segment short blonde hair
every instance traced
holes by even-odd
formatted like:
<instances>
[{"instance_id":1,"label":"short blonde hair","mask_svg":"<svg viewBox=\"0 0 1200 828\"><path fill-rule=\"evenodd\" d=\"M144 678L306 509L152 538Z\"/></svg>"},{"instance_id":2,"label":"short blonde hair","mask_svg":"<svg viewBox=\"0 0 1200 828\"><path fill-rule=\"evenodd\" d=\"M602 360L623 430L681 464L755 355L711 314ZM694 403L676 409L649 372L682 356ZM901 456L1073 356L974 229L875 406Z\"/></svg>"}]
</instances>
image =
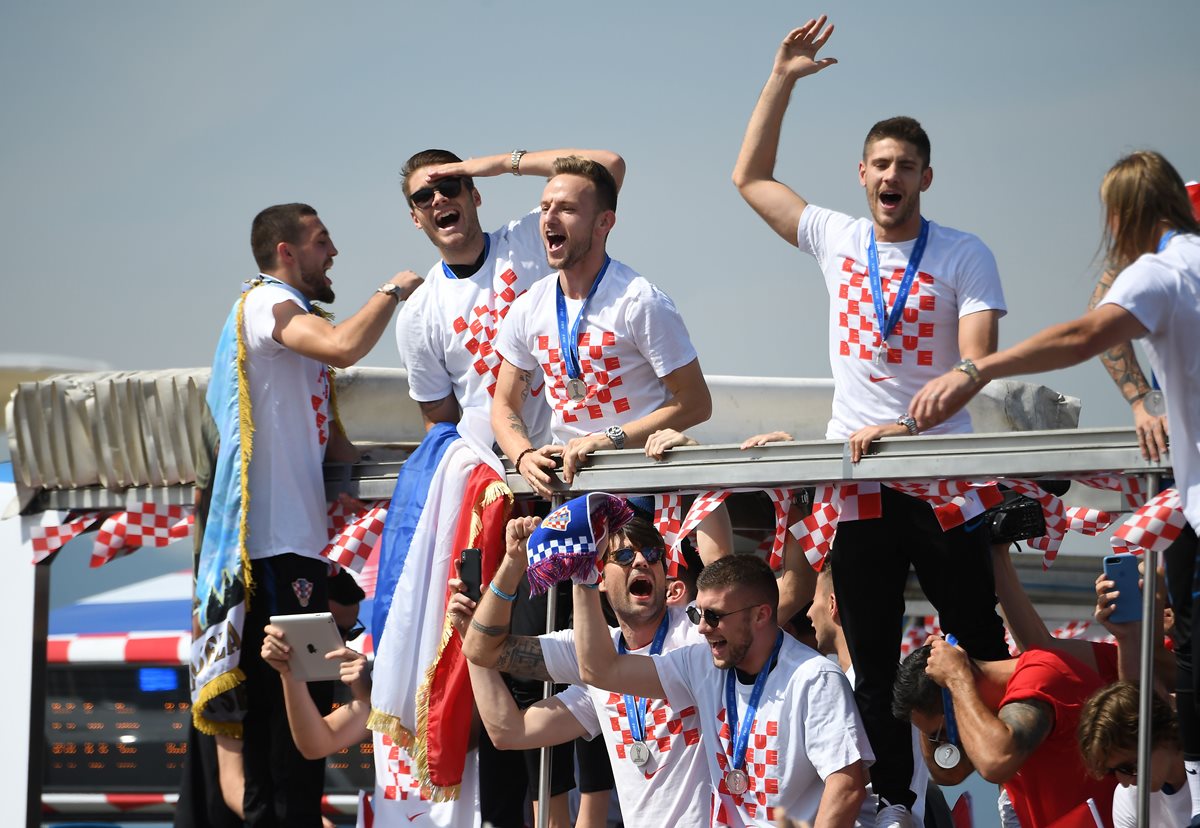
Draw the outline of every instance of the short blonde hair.
<instances>
[{"instance_id":1,"label":"short blonde hair","mask_svg":"<svg viewBox=\"0 0 1200 828\"><path fill-rule=\"evenodd\" d=\"M1104 239L1108 266L1116 272L1126 268L1141 255L1154 251L1164 227L1187 233L1200 233L1200 225L1194 216L1183 179L1166 158L1157 152L1145 150L1131 153L1120 159L1108 172L1101 183L1100 196L1106 212Z\"/></svg>"}]
</instances>

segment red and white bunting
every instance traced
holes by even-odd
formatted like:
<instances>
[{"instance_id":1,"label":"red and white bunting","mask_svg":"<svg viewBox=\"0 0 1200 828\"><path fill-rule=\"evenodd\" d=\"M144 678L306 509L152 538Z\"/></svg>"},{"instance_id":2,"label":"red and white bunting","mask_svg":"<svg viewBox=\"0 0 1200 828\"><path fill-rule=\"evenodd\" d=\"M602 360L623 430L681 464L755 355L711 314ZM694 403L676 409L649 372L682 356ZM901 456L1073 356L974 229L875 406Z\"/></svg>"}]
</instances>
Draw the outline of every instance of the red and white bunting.
<instances>
[{"instance_id":1,"label":"red and white bunting","mask_svg":"<svg viewBox=\"0 0 1200 828\"><path fill-rule=\"evenodd\" d=\"M892 489L926 501L933 507L935 515L943 531L953 528L984 513L1003 501L1003 495L994 481L978 482L963 480L938 480L911 483L903 482L893 482L886 484Z\"/></svg>"},{"instance_id":2,"label":"red and white bunting","mask_svg":"<svg viewBox=\"0 0 1200 828\"><path fill-rule=\"evenodd\" d=\"M104 520L94 542L90 566L97 567L144 546L162 548L175 540L187 537L194 522L194 510L190 506L143 503L132 509L114 514Z\"/></svg>"},{"instance_id":3,"label":"red and white bunting","mask_svg":"<svg viewBox=\"0 0 1200 828\"><path fill-rule=\"evenodd\" d=\"M332 562L350 569L357 573L362 572L365 564L379 543L390 501L384 501L357 513L350 513L339 501L332 504L328 513L331 543L320 553Z\"/></svg>"},{"instance_id":4,"label":"red and white bunting","mask_svg":"<svg viewBox=\"0 0 1200 828\"><path fill-rule=\"evenodd\" d=\"M668 576L678 577L678 567L686 564L682 556L680 545L682 522L682 495L672 493L670 494L657 494L653 495L654 513L653 523L655 527L663 537L668 556Z\"/></svg>"},{"instance_id":5,"label":"red and white bunting","mask_svg":"<svg viewBox=\"0 0 1200 828\"><path fill-rule=\"evenodd\" d=\"M682 560L682 540L692 533L703 521L710 514L723 502L730 493L727 489L716 491L707 491L697 495L681 525L676 541L672 546L672 554Z\"/></svg>"},{"instance_id":6,"label":"red and white bunting","mask_svg":"<svg viewBox=\"0 0 1200 828\"><path fill-rule=\"evenodd\" d=\"M1177 488L1169 488L1161 492L1141 507L1118 527L1110 541L1114 552L1141 554L1151 549L1161 552L1177 539L1187 522Z\"/></svg>"},{"instance_id":7,"label":"red and white bunting","mask_svg":"<svg viewBox=\"0 0 1200 828\"><path fill-rule=\"evenodd\" d=\"M1065 507L1061 499L1043 489L1032 481L1010 480L1008 484L1013 490L1041 502L1047 531L1046 535L1028 540L1028 545L1043 552L1043 568L1047 569L1056 558L1063 539L1068 530L1087 535L1095 535L1107 528L1115 520L1114 516L1104 511L1085 507Z\"/></svg>"},{"instance_id":8,"label":"red and white bunting","mask_svg":"<svg viewBox=\"0 0 1200 828\"><path fill-rule=\"evenodd\" d=\"M768 562L772 569L777 571L783 566L783 554L788 527L787 519L793 500L791 489L782 488L774 488L766 490L773 506L775 521Z\"/></svg>"},{"instance_id":9,"label":"red and white bunting","mask_svg":"<svg viewBox=\"0 0 1200 828\"><path fill-rule=\"evenodd\" d=\"M25 536L25 540L31 545L34 554L31 563L36 564L46 559L75 537L87 531L99 518L99 512L86 512L70 518L63 511L49 510L34 518L28 517L22 519L22 532Z\"/></svg>"},{"instance_id":10,"label":"red and white bunting","mask_svg":"<svg viewBox=\"0 0 1200 828\"><path fill-rule=\"evenodd\" d=\"M1076 482L1095 488L1121 492L1126 506L1132 510L1136 510L1148 501L1140 478L1135 476L1109 475L1097 475L1089 477L1071 478Z\"/></svg>"}]
</instances>

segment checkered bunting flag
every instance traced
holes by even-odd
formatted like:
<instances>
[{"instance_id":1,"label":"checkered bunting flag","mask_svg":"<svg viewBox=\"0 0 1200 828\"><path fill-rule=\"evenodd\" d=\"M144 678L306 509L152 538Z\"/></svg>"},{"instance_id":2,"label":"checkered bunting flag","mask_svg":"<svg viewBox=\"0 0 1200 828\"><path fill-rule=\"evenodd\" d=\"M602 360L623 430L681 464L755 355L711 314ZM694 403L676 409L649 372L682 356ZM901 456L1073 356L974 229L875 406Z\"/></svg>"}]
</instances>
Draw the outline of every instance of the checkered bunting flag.
<instances>
[{"instance_id":1,"label":"checkered bunting flag","mask_svg":"<svg viewBox=\"0 0 1200 828\"><path fill-rule=\"evenodd\" d=\"M994 480L982 483L963 480L936 480L919 482L888 482L888 486L897 491L926 501L933 507L935 515L943 531L956 527L980 515L1003 501L1003 496Z\"/></svg>"},{"instance_id":2,"label":"checkered bunting flag","mask_svg":"<svg viewBox=\"0 0 1200 828\"><path fill-rule=\"evenodd\" d=\"M1144 505L1147 501L1146 493L1142 486L1141 479L1135 476L1109 475L1100 475L1091 477L1073 478L1076 482L1096 488L1121 492L1126 506L1134 511Z\"/></svg>"},{"instance_id":3,"label":"checkered bunting flag","mask_svg":"<svg viewBox=\"0 0 1200 828\"><path fill-rule=\"evenodd\" d=\"M31 563L36 564L45 560L74 538L88 530L99 518L99 512L85 512L72 517L61 511L51 510L42 513L38 516L22 517L22 538L31 545L34 554Z\"/></svg>"},{"instance_id":4,"label":"checkered bunting flag","mask_svg":"<svg viewBox=\"0 0 1200 828\"><path fill-rule=\"evenodd\" d=\"M332 562L360 573L379 542L390 501L385 501L357 512L350 511L339 500L330 505L327 515L331 543L320 554Z\"/></svg>"},{"instance_id":5,"label":"checkered bunting flag","mask_svg":"<svg viewBox=\"0 0 1200 828\"><path fill-rule=\"evenodd\" d=\"M671 554L682 559L682 540L692 533L703 521L710 514L729 496L729 491L721 490L703 492L696 497L682 523L675 541L671 548Z\"/></svg>"},{"instance_id":6,"label":"checkered bunting flag","mask_svg":"<svg viewBox=\"0 0 1200 828\"><path fill-rule=\"evenodd\" d=\"M1164 490L1146 503L1118 527L1110 540L1114 553L1129 553L1140 554L1151 549L1161 552L1177 539L1187 522L1182 510L1182 503L1177 489L1170 488Z\"/></svg>"},{"instance_id":7,"label":"checkered bunting flag","mask_svg":"<svg viewBox=\"0 0 1200 828\"><path fill-rule=\"evenodd\" d=\"M880 484L872 481L862 483L817 486L815 490L812 512L802 520L790 527L790 532L798 539L810 565L819 570L830 549L840 519L845 521L879 518L882 513Z\"/></svg>"},{"instance_id":8,"label":"checkered bunting flag","mask_svg":"<svg viewBox=\"0 0 1200 828\"><path fill-rule=\"evenodd\" d=\"M1060 498L1046 491L1031 481L1011 480L1007 483L1014 491L1036 500L1042 504L1047 533L1042 537L1030 539L1028 545L1043 552L1043 568L1047 570L1056 558L1063 539L1067 531L1073 531L1088 535L1097 535L1114 521L1114 516L1104 511L1085 507L1066 507Z\"/></svg>"},{"instance_id":9,"label":"checkered bunting flag","mask_svg":"<svg viewBox=\"0 0 1200 828\"><path fill-rule=\"evenodd\" d=\"M780 570L783 564L783 554L788 527L787 522L788 515L793 499L791 489L775 488L766 490L771 500L775 517L775 527L769 555L768 562L772 569L776 571Z\"/></svg>"},{"instance_id":10,"label":"checkered bunting flag","mask_svg":"<svg viewBox=\"0 0 1200 828\"><path fill-rule=\"evenodd\" d=\"M678 566L687 567L677 543L681 537L680 532L682 525L682 495L672 493L670 494L657 494L653 495L654 515L653 521L655 527L663 537L668 557L668 576L678 577Z\"/></svg>"},{"instance_id":11,"label":"checkered bunting flag","mask_svg":"<svg viewBox=\"0 0 1200 828\"><path fill-rule=\"evenodd\" d=\"M98 567L143 546L164 547L173 541L187 537L194 522L194 509L189 506L144 503L132 509L114 514L104 520L94 541L90 567Z\"/></svg>"}]
</instances>

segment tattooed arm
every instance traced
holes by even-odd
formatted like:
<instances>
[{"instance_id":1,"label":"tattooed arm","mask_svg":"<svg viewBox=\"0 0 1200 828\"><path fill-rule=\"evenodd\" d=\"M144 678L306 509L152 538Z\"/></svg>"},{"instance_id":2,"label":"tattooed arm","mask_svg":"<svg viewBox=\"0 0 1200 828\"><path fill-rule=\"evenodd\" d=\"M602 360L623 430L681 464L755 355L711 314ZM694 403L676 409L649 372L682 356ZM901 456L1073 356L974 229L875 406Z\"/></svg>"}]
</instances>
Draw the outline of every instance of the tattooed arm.
<instances>
[{"instance_id":1,"label":"tattooed arm","mask_svg":"<svg viewBox=\"0 0 1200 828\"><path fill-rule=\"evenodd\" d=\"M532 374L505 360L501 362L491 413L491 424L497 442L505 455L516 465L518 471L538 494L548 498L557 482L554 472L556 464L554 456L561 453L561 447L552 446L534 447L531 441L521 414L524 403L530 392Z\"/></svg>"},{"instance_id":2,"label":"tattooed arm","mask_svg":"<svg viewBox=\"0 0 1200 828\"><path fill-rule=\"evenodd\" d=\"M461 416L461 410L455 397L452 393L441 399L425 402L419 402L420 409L426 433L436 424L444 422L457 423Z\"/></svg>"},{"instance_id":3,"label":"tattooed arm","mask_svg":"<svg viewBox=\"0 0 1200 828\"><path fill-rule=\"evenodd\" d=\"M1168 431L1166 417L1145 412L1144 398L1152 390L1140 366L1132 341L1124 341L1102 352L1099 358L1125 399L1130 404L1143 456L1156 461L1168 447ZM1115 280L1117 274L1106 270L1100 277L1089 301L1089 310L1094 309L1108 292Z\"/></svg>"}]
</instances>

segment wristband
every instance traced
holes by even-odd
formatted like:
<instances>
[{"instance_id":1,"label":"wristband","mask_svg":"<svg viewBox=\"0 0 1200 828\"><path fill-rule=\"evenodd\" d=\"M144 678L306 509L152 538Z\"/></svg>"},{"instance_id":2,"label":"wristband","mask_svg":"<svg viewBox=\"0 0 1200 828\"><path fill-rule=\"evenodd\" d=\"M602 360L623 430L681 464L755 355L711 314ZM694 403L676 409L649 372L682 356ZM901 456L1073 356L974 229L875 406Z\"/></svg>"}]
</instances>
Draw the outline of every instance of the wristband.
<instances>
[{"instance_id":1,"label":"wristband","mask_svg":"<svg viewBox=\"0 0 1200 828\"><path fill-rule=\"evenodd\" d=\"M599 583L598 582L594 583L580 583L576 585L586 589L594 590L599 588Z\"/></svg>"},{"instance_id":2,"label":"wristband","mask_svg":"<svg viewBox=\"0 0 1200 828\"><path fill-rule=\"evenodd\" d=\"M515 470L520 474L520 466L521 462L526 455L537 450L531 446L520 452L514 465Z\"/></svg>"},{"instance_id":3,"label":"wristband","mask_svg":"<svg viewBox=\"0 0 1200 828\"><path fill-rule=\"evenodd\" d=\"M514 602L517 596L516 593L510 594L503 591L496 586L494 582L489 582L489 588L490 592L506 602Z\"/></svg>"}]
</instances>

